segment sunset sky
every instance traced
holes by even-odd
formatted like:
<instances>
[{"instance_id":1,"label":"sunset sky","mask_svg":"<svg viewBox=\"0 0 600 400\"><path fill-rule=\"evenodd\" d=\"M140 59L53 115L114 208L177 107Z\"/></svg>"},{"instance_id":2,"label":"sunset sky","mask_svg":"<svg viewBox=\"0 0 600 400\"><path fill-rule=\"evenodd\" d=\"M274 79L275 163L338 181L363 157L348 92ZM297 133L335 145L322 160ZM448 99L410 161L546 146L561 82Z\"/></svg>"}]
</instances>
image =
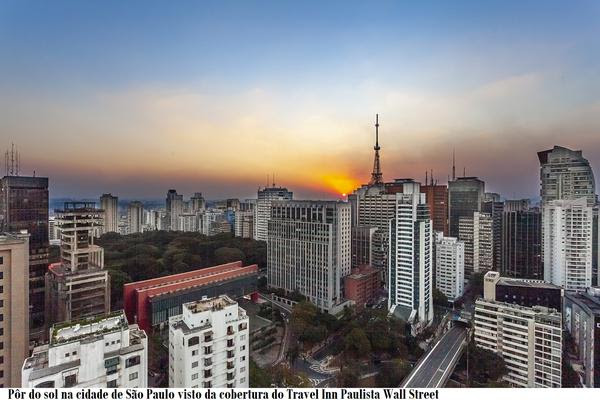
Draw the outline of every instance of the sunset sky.
<instances>
[{"instance_id":1,"label":"sunset sky","mask_svg":"<svg viewBox=\"0 0 600 400\"><path fill-rule=\"evenodd\" d=\"M51 196L95 196L108 191L125 198L162 198L170 187L186 195L199 190L208 198L251 197L273 172L277 181L302 197L332 198L368 180L372 166L375 113L380 115L380 141L384 179L411 177L421 180L430 168L443 183L450 172L452 149L456 148L457 170L484 179L488 188L509 198L537 196L539 188L537 152L557 144L582 150L600 177L600 1L442 1L438 2L266 1L1 1L0 8L0 149L3 153L13 141L21 151L23 173L50 176Z\"/></svg>"}]
</instances>

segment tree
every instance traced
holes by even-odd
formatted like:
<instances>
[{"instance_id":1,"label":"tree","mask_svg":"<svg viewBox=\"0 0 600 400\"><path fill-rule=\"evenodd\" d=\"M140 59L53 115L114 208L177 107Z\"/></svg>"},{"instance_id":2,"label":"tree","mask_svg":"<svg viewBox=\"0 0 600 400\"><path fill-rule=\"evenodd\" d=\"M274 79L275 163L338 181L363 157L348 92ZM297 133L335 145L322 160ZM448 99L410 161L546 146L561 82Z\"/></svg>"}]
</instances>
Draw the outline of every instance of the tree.
<instances>
[{"instance_id":1,"label":"tree","mask_svg":"<svg viewBox=\"0 0 600 400\"><path fill-rule=\"evenodd\" d=\"M358 358L362 358L368 356L371 351L371 346L367 336L363 330L359 328L355 328L345 337L345 348L346 352Z\"/></svg>"},{"instance_id":2,"label":"tree","mask_svg":"<svg viewBox=\"0 0 600 400\"><path fill-rule=\"evenodd\" d=\"M479 347L473 342L468 343L468 357L469 367L468 371L470 380L483 385L499 380L505 375L507 371L504 360L502 357L491 351ZM466 354L463 354L460 364L462 368L466 368Z\"/></svg>"},{"instance_id":3,"label":"tree","mask_svg":"<svg viewBox=\"0 0 600 400\"><path fill-rule=\"evenodd\" d=\"M405 361L401 359L396 359L389 362L383 363L383 364L376 378L376 385L379 387L398 387L402 381L408 374L410 371L410 365Z\"/></svg>"},{"instance_id":4,"label":"tree","mask_svg":"<svg viewBox=\"0 0 600 400\"><path fill-rule=\"evenodd\" d=\"M441 291L437 288L433 287L433 303L436 305L444 307L448 307L448 305L449 305L447 296Z\"/></svg>"},{"instance_id":5,"label":"tree","mask_svg":"<svg viewBox=\"0 0 600 400\"><path fill-rule=\"evenodd\" d=\"M245 261L245 256L243 252L238 248L226 247L221 247L216 250L214 254L215 260L217 264L223 264L238 261Z\"/></svg>"},{"instance_id":6,"label":"tree","mask_svg":"<svg viewBox=\"0 0 600 400\"><path fill-rule=\"evenodd\" d=\"M349 365L347 366L342 366L340 370L336 376L336 386L339 387L349 388L350 387L358 387L359 380L360 374L357 365Z\"/></svg>"},{"instance_id":7,"label":"tree","mask_svg":"<svg viewBox=\"0 0 600 400\"><path fill-rule=\"evenodd\" d=\"M300 349L298 345L297 344L293 344L286 352L286 358L290 364L290 365L294 365L295 362L298 358L300 354Z\"/></svg>"},{"instance_id":8,"label":"tree","mask_svg":"<svg viewBox=\"0 0 600 400\"><path fill-rule=\"evenodd\" d=\"M250 387L255 388L269 388L272 383L271 375L266 371L258 366L253 359L249 359L249 383Z\"/></svg>"}]
</instances>

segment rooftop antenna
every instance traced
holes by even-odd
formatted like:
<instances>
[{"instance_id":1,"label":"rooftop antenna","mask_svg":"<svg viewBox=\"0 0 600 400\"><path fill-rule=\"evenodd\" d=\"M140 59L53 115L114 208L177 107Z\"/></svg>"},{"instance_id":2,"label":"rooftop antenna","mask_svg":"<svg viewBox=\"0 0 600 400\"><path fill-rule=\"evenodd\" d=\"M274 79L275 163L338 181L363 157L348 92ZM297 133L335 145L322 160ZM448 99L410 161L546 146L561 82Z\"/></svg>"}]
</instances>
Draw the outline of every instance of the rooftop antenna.
<instances>
[{"instance_id":1,"label":"rooftop antenna","mask_svg":"<svg viewBox=\"0 0 600 400\"><path fill-rule=\"evenodd\" d=\"M463 177L466 177L466 167L463 167Z\"/></svg>"},{"instance_id":2,"label":"rooftop antenna","mask_svg":"<svg viewBox=\"0 0 600 400\"><path fill-rule=\"evenodd\" d=\"M454 180L456 179L455 168L455 148L453 148L452 161L452 180Z\"/></svg>"},{"instance_id":3,"label":"rooftop antenna","mask_svg":"<svg viewBox=\"0 0 600 400\"><path fill-rule=\"evenodd\" d=\"M272 182L273 188L275 188L275 173L273 173L273 177Z\"/></svg>"},{"instance_id":4,"label":"rooftop antenna","mask_svg":"<svg viewBox=\"0 0 600 400\"><path fill-rule=\"evenodd\" d=\"M20 154L18 150L16 150L16 166L15 170L16 176L19 176L20 172Z\"/></svg>"},{"instance_id":5,"label":"rooftop antenna","mask_svg":"<svg viewBox=\"0 0 600 400\"><path fill-rule=\"evenodd\" d=\"M14 174L14 143L11 143L11 154L10 167L10 171L9 175L13 176Z\"/></svg>"},{"instance_id":6,"label":"rooftop antenna","mask_svg":"<svg viewBox=\"0 0 600 400\"><path fill-rule=\"evenodd\" d=\"M429 180L428 179L428 172L426 169L425 181L425 185L428 185Z\"/></svg>"},{"instance_id":7,"label":"rooftop antenna","mask_svg":"<svg viewBox=\"0 0 600 400\"><path fill-rule=\"evenodd\" d=\"M430 172L431 185L433 186L434 185L434 181L433 170L432 168Z\"/></svg>"},{"instance_id":8,"label":"rooftop antenna","mask_svg":"<svg viewBox=\"0 0 600 400\"><path fill-rule=\"evenodd\" d=\"M376 114L376 122L375 126L376 130L376 142L374 148L375 153L374 160L373 170L371 176L370 185L382 185L383 183L382 172L381 172L379 152L380 148L378 141L378 130L379 126L378 119L378 114Z\"/></svg>"}]
</instances>

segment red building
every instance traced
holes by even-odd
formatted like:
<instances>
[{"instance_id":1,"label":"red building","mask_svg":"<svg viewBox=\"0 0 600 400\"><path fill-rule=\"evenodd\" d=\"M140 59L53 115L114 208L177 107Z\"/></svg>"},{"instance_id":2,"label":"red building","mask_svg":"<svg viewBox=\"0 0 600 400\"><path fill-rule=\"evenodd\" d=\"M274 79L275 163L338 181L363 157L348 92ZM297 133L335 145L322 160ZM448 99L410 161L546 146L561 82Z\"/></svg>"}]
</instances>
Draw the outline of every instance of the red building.
<instances>
[{"instance_id":1,"label":"red building","mask_svg":"<svg viewBox=\"0 0 600 400\"><path fill-rule=\"evenodd\" d=\"M432 221L434 231L439 232L443 232L446 237L449 233L448 226L448 189L446 185L438 185L432 181L429 185L421 185L421 193L426 193L426 200Z\"/></svg>"},{"instance_id":2,"label":"red building","mask_svg":"<svg viewBox=\"0 0 600 400\"><path fill-rule=\"evenodd\" d=\"M377 298L377 292L380 288L381 281L380 270L368 265L362 265L352 270L351 274L344 277L345 298L354 301L358 309L362 309L367 304L376 300Z\"/></svg>"},{"instance_id":3,"label":"red building","mask_svg":"<svg viewBox=\"0 0 600 400\"><path fill-rule=\"evenodd\" d=\"M153 327L167 324L170 316L181 314L182 304L193 301L200 300L204 297L214 297L225 293L234 299L251 293L253 302L258 298L257 290L258 268L256 264L244 267L241 261L230 263L148 280L124 284L124 307L126 315L130 323L137 323L141 329L148 331Z\"/></svg>"}]
</instances>

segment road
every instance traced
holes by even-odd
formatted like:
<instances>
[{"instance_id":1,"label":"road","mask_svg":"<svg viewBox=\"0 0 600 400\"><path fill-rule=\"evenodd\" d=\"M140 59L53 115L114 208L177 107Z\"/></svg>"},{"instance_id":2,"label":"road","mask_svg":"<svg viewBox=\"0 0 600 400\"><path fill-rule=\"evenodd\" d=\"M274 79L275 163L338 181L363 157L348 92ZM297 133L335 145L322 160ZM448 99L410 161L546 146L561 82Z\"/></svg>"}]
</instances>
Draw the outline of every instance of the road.
<instances>
[{"instance_id":1,"label":"road","mask_svg":"<svg viewBox=\"0 0 600 400\"><path fill-rule=\"evenodd\" d=\"M442 387L452 372L461 354L466 338L466 328L459 326L455 326L445 333L432 349L423 357L402 384L401 387L406 388L435 388Z\"/></svg>"}]
</instances>

